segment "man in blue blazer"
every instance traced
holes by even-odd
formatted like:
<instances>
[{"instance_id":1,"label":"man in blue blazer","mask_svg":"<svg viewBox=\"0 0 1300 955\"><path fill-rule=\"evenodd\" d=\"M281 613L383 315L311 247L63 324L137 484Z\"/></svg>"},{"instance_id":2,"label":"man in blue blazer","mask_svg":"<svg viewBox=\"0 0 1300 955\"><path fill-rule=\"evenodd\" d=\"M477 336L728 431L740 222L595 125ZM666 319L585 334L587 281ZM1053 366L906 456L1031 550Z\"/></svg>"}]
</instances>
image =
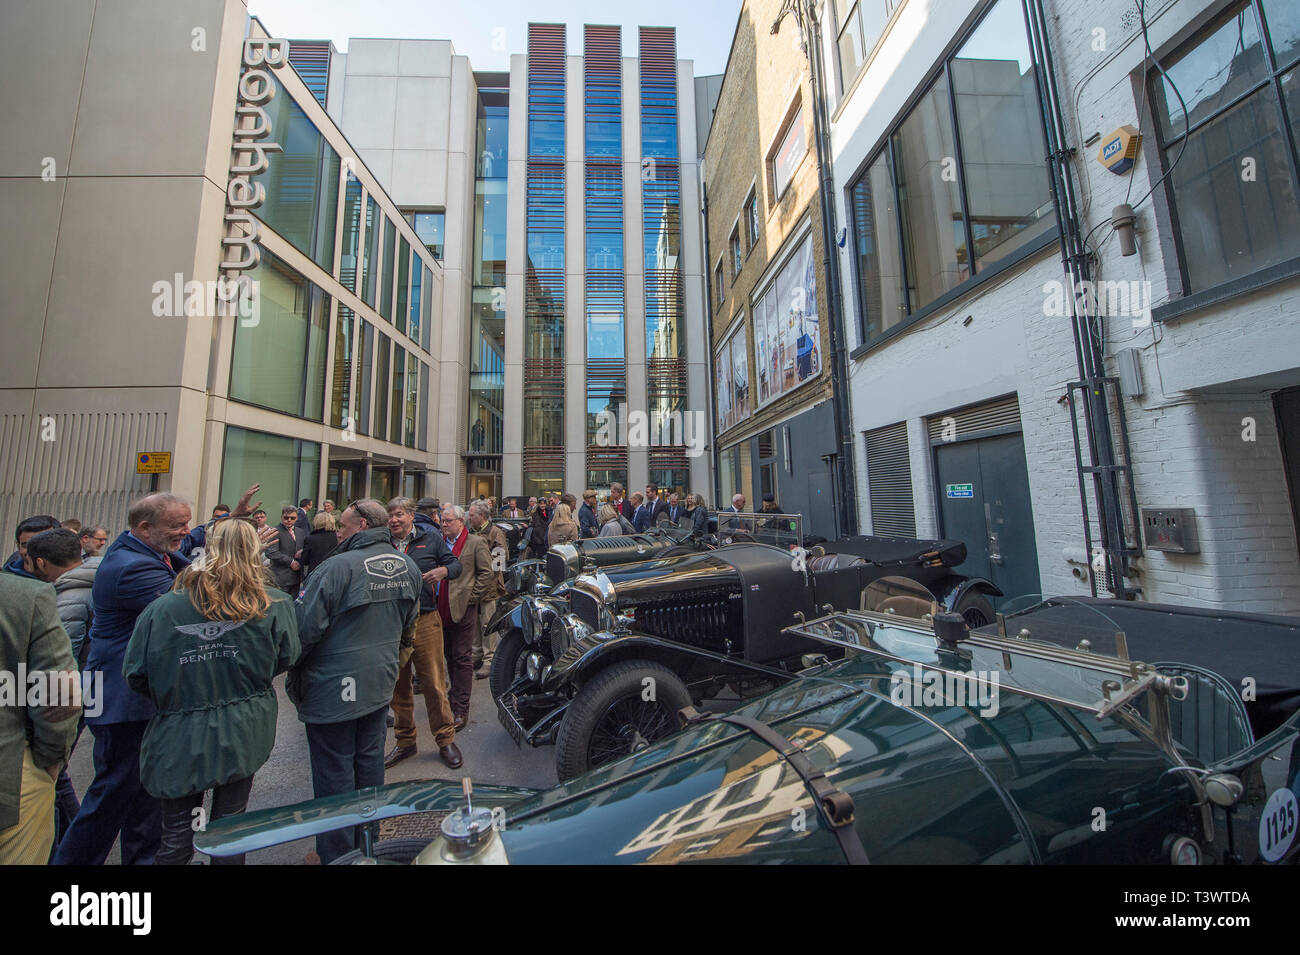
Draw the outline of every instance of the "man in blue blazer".
<instances>
[{"instance_id":1,"label":"man in blue blazer","mask_svg":"<svg viewBox=\"0 0 1300 955\"><path fill-rule=\"evenodd\" d=\"M139 752L144 731L155 710L152 700L129 689L122 674L123 657L139 614L154 600L170 589L178 572L190 564L189 553L206 542L205 526L190 529L191 509L186 500L168 493L153 493L135 502L128 511L128 528L104 550L92 590L94 612L86 670L103 673L102 701L97 715L85 717L94 737L93 760L95 774L79 811L56 851L53 864L103 865L120 832L122 864L152 864L160 842L160 803L140 785ZM240 517L250 513L249 501L259 488L256 484L247 491L230 516Z\"/></svg>"}]
</instances>

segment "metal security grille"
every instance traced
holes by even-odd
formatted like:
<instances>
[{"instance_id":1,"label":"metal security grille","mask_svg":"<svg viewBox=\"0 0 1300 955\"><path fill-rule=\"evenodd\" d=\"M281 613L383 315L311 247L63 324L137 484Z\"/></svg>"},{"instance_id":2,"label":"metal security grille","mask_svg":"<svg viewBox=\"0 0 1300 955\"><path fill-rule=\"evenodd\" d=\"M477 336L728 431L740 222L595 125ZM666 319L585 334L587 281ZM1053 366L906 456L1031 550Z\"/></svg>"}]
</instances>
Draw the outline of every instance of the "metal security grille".
<instances>
[{"instance_id":1,"label":"metal security grille","mask_svg":"<svg viewBox=\"0 0 1300 955\"><path fill-rule=\"evenodd\" d=\"M934 443L956 440L963 440L984 432L1006 429L1016 429L1020 427L1020 420L1017 396L1013 394L992 401L949 411L929 417L927 421L929 440Z\"/></svg>"},{"instance_id":2,"label":"metal security grille","mask_svg":"<svg viewBox=\"0 0 1300 955\"><path fill-rule=\"evenodd\" d=\"M911 537L916 535L916 527L906 421L866 432L866 453L873 535Z\"/></svg>"},{"instance_id":3,"label":"metal security grille","mask_svg":"<svg viewBox=\"0 0 1300 955\"><path fill-rule=\"evenodd\" d=\"M289 62L323 108L327 106L327 98L330 58L330 41L311 41L295 40L290 43Z\"/></svg>"}]
</instances>

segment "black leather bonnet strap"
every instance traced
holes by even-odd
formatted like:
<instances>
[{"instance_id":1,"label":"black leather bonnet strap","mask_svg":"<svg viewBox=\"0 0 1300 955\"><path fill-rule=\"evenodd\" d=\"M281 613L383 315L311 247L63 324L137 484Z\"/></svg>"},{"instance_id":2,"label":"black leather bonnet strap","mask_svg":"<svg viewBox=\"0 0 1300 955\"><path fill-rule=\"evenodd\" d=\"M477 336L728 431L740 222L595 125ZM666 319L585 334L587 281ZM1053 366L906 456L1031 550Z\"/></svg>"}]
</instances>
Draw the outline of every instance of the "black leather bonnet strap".
<instances>
[{"instance_id":1,"label":"black leather bonnet strap","mask_svg":"<svg viewBox=\"0 0 1300 955\"><path fill-rule=\"evenodd\" d=\"M836 838L847 863L851 865L869 865L868 856L854 825L854 803L850 796L832 785L824 772L816 768L801 747L763 722L743 715L702 713L690 706L679 711L688 725L711 720L720 720L748 730L777 752L802 779L827 827Z\"/></svg>"}]
</instances>

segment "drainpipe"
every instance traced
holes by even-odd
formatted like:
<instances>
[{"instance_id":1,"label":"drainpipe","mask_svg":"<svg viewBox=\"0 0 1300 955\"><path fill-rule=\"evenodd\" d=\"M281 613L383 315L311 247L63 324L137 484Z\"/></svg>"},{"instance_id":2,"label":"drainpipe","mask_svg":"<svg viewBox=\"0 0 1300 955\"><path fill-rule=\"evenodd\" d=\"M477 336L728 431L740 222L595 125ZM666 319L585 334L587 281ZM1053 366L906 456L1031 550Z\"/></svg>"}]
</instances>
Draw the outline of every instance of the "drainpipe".
<instances>
[{"instance_id":1,"label":"drainpipe","mask_svg":"<svg viewBox=\"0 0 1300 955\"><path fill-rule=\"evenodd\" d=\"M708 433L713 434L711 442L712 472L712 494L716 509L721 509L720 474L719 464L720 456L718 437L714 429L716 424L713 390L715 379L714 351L712 335L713 327L712 319L713 315L711 258L709 246L707 183L703 175L703 164L701 160L701 183L704 262L705 302L706 307L705 324L708 377L705 390L709 420Z\"/></svg>"},{"instance_id":2,"label":"drainpipe","mask_svg":"<svg viewBox=\"0 0 1300 955\"><path fill-rule=\"evenodd\" d=\"M1071 161L1076 149L1067 145L1068 129L1058 92L1043 0L1022 0L1041 103L1040 117L1048 153L1047 161L1053 198L1058 219L1062 263L1069 285L1069 303L1079 380L1084 384L1082 403L1090 464L1079 476L1085 538L1091 541L1084 474L1091 473L1097 505L1101 547L1105 553L1111 593L1120 598L1132 600L1138 591L1124 583L1130 566L1117 472L1125 469L1118 464L1107 398L1102 348L1095 324L1099 319L1089 314L1089 297L1078 292L1091 277L1091 262L1080 224L1081 217L1071 174ZM1096 575L1089 575L1093 593L1097 593Z\"/></svg>"}]
</instances>

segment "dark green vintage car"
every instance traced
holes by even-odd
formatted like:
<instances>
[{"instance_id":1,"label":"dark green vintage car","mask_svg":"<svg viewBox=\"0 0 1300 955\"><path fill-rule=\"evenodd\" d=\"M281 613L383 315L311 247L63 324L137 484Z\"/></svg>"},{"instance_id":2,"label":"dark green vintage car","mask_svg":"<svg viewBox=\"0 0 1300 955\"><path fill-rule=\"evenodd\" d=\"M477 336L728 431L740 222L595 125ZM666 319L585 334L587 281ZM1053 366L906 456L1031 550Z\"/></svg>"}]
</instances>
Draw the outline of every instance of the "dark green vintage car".
<instances>
[{"instance_id":1,"label":"dark green vintage car","mask_svg":"<svg viewBox=\"0 0 1300 955\"><path fill-rule=\"evenodd\" d=\"M1294 710L1258 742L1242 724L1242 701L1216 674L1171 665L1159 668L1125 658L1122 633L1114 655L1035 640L1026 626L1018 636L969 631L957 614L915 620L873 611L849 611L790 628L828 651L811 657L802 676L719 717L689 712L687 728L654 745L547 791L494 787L477 789L471 810L456 783L402 783L221 820L196 835L196 847L215 856L246 852L331 830L416 812L452 809L435 841L368 844L349 861L516 864L745 862L758 863L1200 863L1297 861L1296 794L1300 781L1300 716ZM1278 661L1295 659L1293 638L1276 645ZM1221 734L1190 730L1218 720Z\"/></svg>"}]
</instances>

